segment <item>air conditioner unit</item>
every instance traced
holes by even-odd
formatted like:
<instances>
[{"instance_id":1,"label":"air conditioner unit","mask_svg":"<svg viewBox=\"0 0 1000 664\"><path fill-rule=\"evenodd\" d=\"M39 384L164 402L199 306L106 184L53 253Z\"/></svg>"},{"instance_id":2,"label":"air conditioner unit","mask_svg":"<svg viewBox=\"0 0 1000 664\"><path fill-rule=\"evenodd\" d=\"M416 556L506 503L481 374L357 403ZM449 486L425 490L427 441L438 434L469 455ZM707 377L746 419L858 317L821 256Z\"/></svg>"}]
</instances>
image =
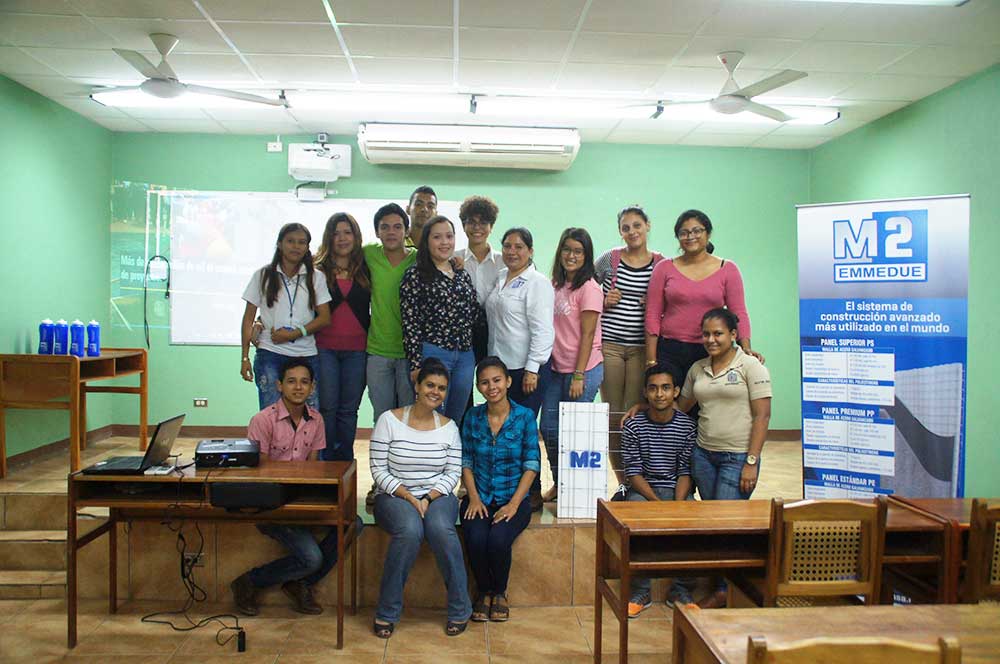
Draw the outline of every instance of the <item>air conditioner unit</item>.
<instances>
[{"instance_id":1,"label":"air conditioner unit","mask_svg":"<svg viewBox=\"0 0 1000 664\"><path fill-rule=\"evenodd\" d=\"M510 127L498 126L398 124L368 123L359 125L358 146L365 158L372 164L413 164L445 166L566 170L573 162L580 148L580 133L575 129Z\"/></svg>"},{"instance_id":2,"label":"air conditioner unit","mask_svg":"<svg viewBox=\"0 0 1000 664\"><path fill-rule=\"evenodd\" d=\"M351 174L351 145L320 143L297 143L289 144L288 163L288 172L290 176L299 181L332 182L342 176L348 178Z\"/></svg>"}]
</instances>

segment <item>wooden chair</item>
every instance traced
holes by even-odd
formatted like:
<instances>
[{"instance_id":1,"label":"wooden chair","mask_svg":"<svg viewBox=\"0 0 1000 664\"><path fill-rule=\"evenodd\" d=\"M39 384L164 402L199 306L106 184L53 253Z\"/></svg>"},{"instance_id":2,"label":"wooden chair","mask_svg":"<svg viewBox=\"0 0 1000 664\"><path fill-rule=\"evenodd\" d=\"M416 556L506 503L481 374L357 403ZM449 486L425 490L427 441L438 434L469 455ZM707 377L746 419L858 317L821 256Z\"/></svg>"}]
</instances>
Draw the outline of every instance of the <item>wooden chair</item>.
<instances>
[{"instance_id":1,"label":"wooden chair","mask_svg":"<svg viewBox=\"0 0 1000 664\"><path fill-rule=\"evenodd\" d=\"M884 541L887 501L883 495L868 503L848 500L804 500L785 506L781 498L772 499L768 558L764 576L739 575L730 577L729 606L805 606L856 603L856 597L863 594L865 605L878 604Z\"/></svg>"},{"instance_id":2,"label":"wooden chair","mask_svg":"<svg viewBox=\"0 0 1000 664\"><path fill-rule=\"evenodd\" d=\"M989 505L987 501L982 499L975 499L973 503L970 524L967 567L963 592L963 601L969 603L1000 602L1000 526L1000 504Z\"/></svg>"},{"instance_id":3,"label":"wooden chair","mask_svg":"<svg viewBox=\"0 0 1000 664\"><path fill-rule=\"evenodd\" d=\"M961 649L957 639L953 637L941 637L935 645L872 637L836 638L815 638L769 647L764 636L749 636L747 664L840 664L846 661L855 664L961 664Z\"/></svg>"}]
</instances>

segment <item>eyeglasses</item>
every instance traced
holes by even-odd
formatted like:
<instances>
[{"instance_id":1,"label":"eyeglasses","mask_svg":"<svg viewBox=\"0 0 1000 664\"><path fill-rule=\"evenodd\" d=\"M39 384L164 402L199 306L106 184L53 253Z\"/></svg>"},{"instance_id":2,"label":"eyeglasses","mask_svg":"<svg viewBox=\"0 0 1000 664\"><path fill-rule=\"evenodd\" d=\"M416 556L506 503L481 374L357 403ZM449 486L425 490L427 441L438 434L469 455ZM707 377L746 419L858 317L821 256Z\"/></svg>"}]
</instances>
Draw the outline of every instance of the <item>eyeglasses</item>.
<instances>
[{"instance_id":1,"label":"eyeglasses","mask_svg":"<svg viewBox=\"0 0 1000 664\"><path fill-rule=\"evenodd\" d=\"M479 219L478 217L474 217L469 219L462 222L464 226L478 226L487 227L492 225L491 223L484 220Z\"/></svg>"},{"instance_id":2,"label":"eyeglasses","mask_svg":"<svg viewBox=\"0 0 1000 664\"><path fill-rule=\"evenodd\" d=\"M699 238L706 233L706 229L702 227L698 227L692 229L679 231L677 235L678 239Z\"/></svg>"},{"instance_id":3,"label":"eyeglasses","mask_svg":"<svg viewBox=\"0 0 1000 664\"><path fill-rule=\"evenodd\" d=\"M561 254L569 256L570 255L578 257L581 257L585 255L584 249L580 248L572 248L564 245L561 249Z\"/></svg>"}]
</instances>

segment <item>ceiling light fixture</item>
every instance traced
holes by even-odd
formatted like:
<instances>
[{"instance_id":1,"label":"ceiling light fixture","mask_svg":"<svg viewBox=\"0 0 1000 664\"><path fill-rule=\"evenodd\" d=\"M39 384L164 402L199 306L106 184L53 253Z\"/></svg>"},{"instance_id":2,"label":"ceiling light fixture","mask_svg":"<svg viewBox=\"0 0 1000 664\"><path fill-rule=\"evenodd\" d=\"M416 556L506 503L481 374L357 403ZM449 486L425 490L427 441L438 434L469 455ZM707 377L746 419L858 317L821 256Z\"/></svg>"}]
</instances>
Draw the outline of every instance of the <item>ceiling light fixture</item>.
<instances>
[{"instance_id":1,"label":"ceiling light fixture","mask_svg":"<svg viewBox=\"0 0 1000 664\"><path fill-rule=\"evenodd\" d=\"M347 90L343 91L289 91L287 95L289 106L294 109L328 111L333 114L397 113L401 115L439 113L450 113L461 114L470 112L470 96L466 94L420 94L381 92L363 92Z\"/></svg>"},{"instance_id":2,"label":"ceiling light fixture","mask_svg":"<svg viewBox=\"0 0 1000 664\"><path fill-rule=\"evenodd\" d=\"M657 102L628 100L493 96L477 96L477 115L543 121L567 121L590 118L648 118L656 109Z\"/></svg>"},{"instance_id":3,"label":"ceiling light fixture","mask_svg":"<svg viewBox=\"0 0 1000 664\"><path fill-rule=\"evenodd\" d=\"M99 89L91 92L90 98L103 105L111 107L136 108L203 108L207 109L220 108L251 108L260 109L269 107L256 102L229 97L186 91L174 97L164 97L149 93L143 88L137 87L113 88L103 91ZM269 93L261 96L278 102L282 101L282 96ZM282 109L281 105L274 105L274 109Z\"/></svg>"}]
</instances>

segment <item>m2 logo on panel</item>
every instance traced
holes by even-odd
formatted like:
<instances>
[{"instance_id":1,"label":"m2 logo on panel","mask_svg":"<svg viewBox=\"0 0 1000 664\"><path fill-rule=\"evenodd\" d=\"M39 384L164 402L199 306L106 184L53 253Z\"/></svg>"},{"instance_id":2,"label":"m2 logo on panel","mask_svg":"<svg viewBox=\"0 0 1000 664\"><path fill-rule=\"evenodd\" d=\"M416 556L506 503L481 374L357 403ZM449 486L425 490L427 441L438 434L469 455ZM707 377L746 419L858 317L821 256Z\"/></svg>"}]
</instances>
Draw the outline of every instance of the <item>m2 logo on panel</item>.
<instances>
[{"instance_id":1,"label":"m2 logo on panel","mask_svg":"<svg viewBox=\"0 0 1000 664\"><path fill-rule=\"evenodd\" d=\"M570 468L601 468L602 464L602 454L597 451L570 451Z\"/></svg>"},{"instance_id":2,"label":"m2 logo on panel","mask_svg":"<svg viewBox=\"0 0 1000 664\"><path fill-rule=\"evenodd\" d=\"M833 220L834 282L927 282L927 209L911 210L875 212L869 218L854 220Z\"/></svg>"}]
</instances>

